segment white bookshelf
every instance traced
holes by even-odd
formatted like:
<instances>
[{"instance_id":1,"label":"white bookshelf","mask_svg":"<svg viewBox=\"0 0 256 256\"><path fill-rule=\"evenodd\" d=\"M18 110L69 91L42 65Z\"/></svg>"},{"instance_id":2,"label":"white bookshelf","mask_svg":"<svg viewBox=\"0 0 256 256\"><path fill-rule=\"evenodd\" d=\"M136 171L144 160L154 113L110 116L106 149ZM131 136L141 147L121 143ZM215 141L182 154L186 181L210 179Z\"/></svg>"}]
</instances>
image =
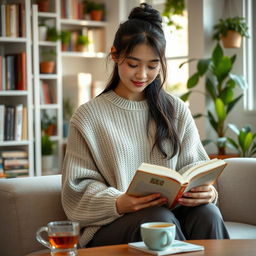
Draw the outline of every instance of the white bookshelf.
<instances>
[{"instance_id":1,"label":"white bookshelf","mask_svg":"<svg viewBox=\"0 0 256 256\"><path fill-rule=\"evenodd\" d=\"M60 42L39 41L38 34L38 25L43 20L48 20L59 31L60 27L59 18L59 7L60 9L59 1L52 1L52 10L48 13L38 12L37 4L32 6L32 22L33 38L32 42L33 48L33 60L34 58L33 67L34 94L35 132L35 148L36 170L36 175L42 175L42 165L41 142L42 130L41 123L43 115L43 111L47 111L48 115L56 116L56 134L51 135L50 139L55 142L54 159L52 168L52 172L46 174L55 174L61 172L61 166L63 157L62 152L62 99L61 76L60 53L61 55L60 46ZM53 49L56 53L55 59L56 63L55 72L52 74L41 74L39 69L40 57L40 50L45 49ZM49 104L40 103L40 85L41 81L49 81L54 88L56 98L56 102L52 102Z\"/></svg>"},{"instance_id":2,"label":"white bookshelf","mask_svg":"<svg viewBox=\"0 0 256 256\"><path fill-rule=\"evenodd\" d=\"M31 23L31 14L30 10L31 2L30 0L25 0L21 1L12 1L11 3L25 3L25 25L26 37L14 37L0 36L0 55L3 56L6 54L12 54L19 53L23 51L26 53L26 90L21 91L11 90L13 91L8 90L0 91L0 104L9 105L14 106L18 104L21 104L27 108L27 139L19 141L14 140L10 141L0 141L0 151L11 150L24 150L28 152L29 168L29 176L35 176L34 167L34 149L33 145L34 141L33 130L33 111L31 107L32 105L32 78L31 71L32 65L31 42L31 35L30 31ZM7 4L11 2L7 1L0 0L0 5ZM0 24L2 27L6 25L0 20Z\"/></svg>"}]
</instances>

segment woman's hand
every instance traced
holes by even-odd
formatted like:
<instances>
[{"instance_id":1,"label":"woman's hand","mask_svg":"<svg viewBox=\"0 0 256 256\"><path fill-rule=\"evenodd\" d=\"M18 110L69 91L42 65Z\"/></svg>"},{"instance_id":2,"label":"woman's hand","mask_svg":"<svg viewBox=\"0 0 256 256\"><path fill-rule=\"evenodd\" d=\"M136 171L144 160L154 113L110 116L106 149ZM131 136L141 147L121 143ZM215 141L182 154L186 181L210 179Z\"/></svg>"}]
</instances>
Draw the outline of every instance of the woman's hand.
<instances>
[{"instance_id":1,"label":"woman's hand","mask_svg":"<svg viewBox=\"0 0 256 256\"><path fill-rule=\"evenodd\" d=\"M179 199L179 204L185 206L191 206L191 207L209 203L213 201L215 197L215 195L212 185L203 185L205 186L200 186L192 188L192 189L184 194L182 198Z\"/></svg>"},{"instance_id":2,"label":"woman's hand","mask_svg":"<svg viewBox=\"0 0 256 256\"><path fill-rule=\"evenodd\" d=\"M166 203L167 201L167 199L163 197L162 198L160 194L152 194L147 196L139 197L131 196L124 193L125 194L123 194L117 198L116 203L117 210L119 214L129 213L130 212L134 212L142 209L145 208L153 206L160 206Z\"/></svg>"}]
</instances>

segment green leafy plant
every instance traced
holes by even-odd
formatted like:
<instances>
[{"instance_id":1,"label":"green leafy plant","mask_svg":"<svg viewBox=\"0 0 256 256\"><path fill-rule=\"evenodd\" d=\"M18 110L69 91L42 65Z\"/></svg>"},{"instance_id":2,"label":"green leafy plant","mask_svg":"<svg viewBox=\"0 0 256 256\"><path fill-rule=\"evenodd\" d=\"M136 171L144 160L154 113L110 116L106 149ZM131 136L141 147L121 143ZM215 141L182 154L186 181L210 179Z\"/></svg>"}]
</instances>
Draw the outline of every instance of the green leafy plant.
<instances>
[{"instance_id":1,"label":"green leafy plant","mask_svg":"<svg viewBox=\"0 0 256 256\"><path fill-rule=\"evenodd\" d=\"M53 49L46 49L42 51L41 54L41 61L55 61L56 55L56 51Z\"/></svg>"},{"instance_id":2,"label":"green leafy plant","mask_svg":"<svg viewBox=\"0 0 256 256\"><path fill-rule=\"evenodd\" d=\"M89 13L94 10L104 10L104 5L101 3L97 3L92 1L86 0L84 1L85 7L84 13Z\"/></svg>"},{"instance_id":3,"label":"green leafy plant","mask_svg":"<svg viewBox=\"0 0 256 256\"><path fill-rule=\"evenodd\" d=\"M54 116L50 117L45 110L44 112L43 110L41 121L41 127L42 131L46 131L49 127L49 126L53 125L56 126L57 124L57 120L56 116Z\"/></svg>"},{"instance_id":4,"label":"green leafy plant","mask_svg":"<svg viewBox=\"0 0 256 256\"><path fill-rule=\"evenodd\" d=\"M71 38L71 32L67 30L62 30L60 34L60 38L62 43L64 44L68 44Z\"/></svg>"},{"instance_id":5,"label":"green leafy plant","mask_svg":"<svg viewBox=\"0 0 256 256\"><path fill-rule=\"evenodd\" d=\"M42 134L41 141L41 151L42 155L51 155L53 154L54 146L54 142L50 140L50 137L48 135L44 134L43 136Z\"/></svg>"},{"instance_id":6,"label":"green leafy plant","mask_svg":"<svg viewBox=\"0 0 256 256\"><path fill-rule=\"evenodd\" d=\"M87 46L90 42L88 36L82 35L78 35L77 42L78 45Z\"/></svg>"},{"instance_id":7,"label":"green leafy plant","mask_svg":"<svg viewBox=\"0 0 256 256\"><path fill-rule=\"evenodd\" d=\"M248 31L248 27L246 21L245 23L245 18L236 16L236 17L224 19L219 19L219 23L217 23L214 27L215 32L213 36L213 39L220 40L222 36L226 36L228 31L231 30L238 32L242 37L249 37Z\"/></svg>"},{"instance_id":8,"label":"green leafy plant","mask_svg":"<svg viewBox=\"0 0 256 256\"><path fill-rule=\"evenodd\" d=\"M168 21L168 23L166 23L170 26L174 26L177 29L181 29L181 25L180 25L173 20L173 15L179 15L183 16L185 8L185 0L166 0L165 3L164 10L162 14L162 16L166 17Z\"/></svg>"},{"instance_id":9,"label":"green leafy plant","mask_svg":"<svg viewBox=\"0 0 256 256\"><path fill-rule=\"evenodd\" d=\"M240 129L234 124L228 124L228 127L235 133L237 137L236 141L229 137L227 139L227 146L232 149L236 151L241 157L251 157L256 154L256 133L252 133L251 127L248 125Z\"/></svg>"},{"instance_id":10,"label":"green leafy plant","mask_svg":"<svg viewBox=\"0 0 256 256\"><path fill-rule=\"evenodd\" d=\"M47 40L50 41L55 42L59 40L60 38L60 34L56 28L54 27L48 27L47 34Z\"/></svg>"},{"instance_id":11,"label":"green leafy plant","mask_svg":"<svg viewBox=\"0 0 256 256\"><path fill-rule=\"evenodd\" d=\"M74 105L71 103L70 98L64 98L63 101L63 116L64 120L69 121L74 111Z\"/></svg>"},{"instance_id":12,"label":"green leafy plant","mask_svg":"<svg viewBox=\"0 0 256 256\"><path fill-rule=\"evenodd\" d=\"M235 94L236 87L239 86L243 90L247 88L247 84L243 77L232 73L232 69L236 59L236 55L229 57L224 55L223 50L219 43L218 43L214 49L210 58L203 59L199 59L197 63L197 71L188 79L187 84L188 92L182 95L181 98L185 101L188 99L192 92L197 92L193 90L198 84L201 78L205 78L205 89L209 107L206 114L199 113L194 116L196 118L204 116L208 119L212 129L216 132L217 138L216 140L208 139L202 141L204 145L206 145L212 142L216 144L219 155L224 155L226 150L226 143L227 139L225 135L227 128L226 120L231 111L241 98L243 93L236 97Z\"/></svg>"}]
</instances>

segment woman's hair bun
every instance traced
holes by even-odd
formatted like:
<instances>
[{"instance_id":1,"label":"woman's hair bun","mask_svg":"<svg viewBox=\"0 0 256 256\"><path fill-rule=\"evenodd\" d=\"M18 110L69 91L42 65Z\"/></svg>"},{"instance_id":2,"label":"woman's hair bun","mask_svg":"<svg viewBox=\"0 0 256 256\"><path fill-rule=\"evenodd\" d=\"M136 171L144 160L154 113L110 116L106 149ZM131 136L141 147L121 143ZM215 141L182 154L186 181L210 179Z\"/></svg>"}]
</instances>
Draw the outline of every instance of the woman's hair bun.
<instances>
[{"instance_id":1,"label":"woman's hair bun","mask_svg":"<svg viewBox=\"0 0 256 256\"><path fill-rule=\"evenodd\" d=\"M140 3L140 7L135 7L131 12L128 18L129 20L134 19L139 19L144 20L150 23L159 27L160 28L162 28L162 18L159 12L150 5L146 3L142 3L141 5Z\"/></svg>"}]
</instances>

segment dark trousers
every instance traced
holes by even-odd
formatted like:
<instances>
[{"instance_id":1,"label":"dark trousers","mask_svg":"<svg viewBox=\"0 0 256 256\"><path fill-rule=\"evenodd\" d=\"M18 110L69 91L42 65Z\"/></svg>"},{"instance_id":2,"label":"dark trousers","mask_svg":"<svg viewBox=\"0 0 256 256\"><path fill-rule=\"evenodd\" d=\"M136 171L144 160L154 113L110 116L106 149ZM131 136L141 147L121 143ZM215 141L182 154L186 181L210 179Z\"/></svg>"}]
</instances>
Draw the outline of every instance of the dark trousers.
<instances>
[{"instance_id":1,"label":"dark trousers","mask_svg":"<svg viewBox=\"0 0 256 256\"><path fill-rule=\"evenodd\" d=\"M195 207L191 207L179 206L171 211L164 207L151 207L132 213L126 214L109 224L102 227L95 235L86 247L93 247L106 245L125 244L133 242L141 241L140 228L140 224L147 222L170 222L176 224L176 239L179 240L208 239L229 239L229 235L225 226L219 209L213 204L206 204Z\"/></svg>"}]
</instances>

